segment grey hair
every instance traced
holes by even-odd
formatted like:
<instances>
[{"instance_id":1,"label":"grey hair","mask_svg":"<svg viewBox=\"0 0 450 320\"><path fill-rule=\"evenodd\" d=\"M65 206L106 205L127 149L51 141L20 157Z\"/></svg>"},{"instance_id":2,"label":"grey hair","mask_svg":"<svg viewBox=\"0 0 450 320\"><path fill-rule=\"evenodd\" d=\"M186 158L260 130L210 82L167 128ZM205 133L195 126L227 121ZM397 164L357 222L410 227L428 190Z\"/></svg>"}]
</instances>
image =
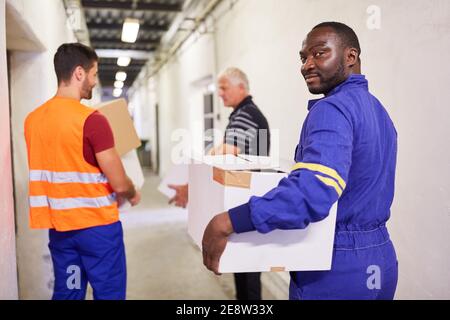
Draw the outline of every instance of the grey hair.
<instances>
[{"instance_id":1,"label":"grey hair","mask_svg":"<svg viewBox=\"0 0 450 320\"><path fill-rule=\"evenodd\" d=\"M239 69L234 67L230 67L221 72L218 78L225 78L229 80L233 85L236 85L243 84L247 92L251 91L250 90L249 81L247 76L243 71Z\"/></svg>"}]
</instances>

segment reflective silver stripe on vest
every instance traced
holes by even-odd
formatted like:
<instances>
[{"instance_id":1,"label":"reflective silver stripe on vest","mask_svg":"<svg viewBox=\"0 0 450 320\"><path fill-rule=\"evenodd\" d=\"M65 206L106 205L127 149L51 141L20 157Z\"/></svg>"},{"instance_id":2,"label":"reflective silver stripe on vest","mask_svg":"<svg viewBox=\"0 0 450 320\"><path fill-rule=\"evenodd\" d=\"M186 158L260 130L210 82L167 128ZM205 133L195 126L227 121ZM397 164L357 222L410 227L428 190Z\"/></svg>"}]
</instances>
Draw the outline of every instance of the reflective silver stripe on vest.
<instances>
[{"instance_id":1,"label":"reflective silver stripe on vest","mask_svg":"<svg viewBox=\"0 0 450 320\"><path fill-rule=\"evenodd\" d=\"M30 203L30 207L45 207L49 206L48 200L47 196L31 196L29 197Z\"/></svg>"},{"instance_id":2,"label":"reflective silver stripe on vest","mask_svg":"<svg viewBox=\"0 0 450 320\"><path fill-rule=\"evenodd\" d=\"M99 208L111 205L115 203L116 199L115 193L106 196L91 198L64 198L60 199L54 198L49 198L45 196L30 196L30 207L49 207L55 210L75 209L82 208Z\"/></svg>"},{"instance_id":3,"label":"reflective silver stripe on vest","mask_svg":"<svg viewBox=\"0 0 450 320\"><path fill-rule=\"evenodd\" d=\"M92 183L107 183L108 181L106 177L103 173L90 173L68 172L56 172L44 170L31 170L29 175L30 181L38 181L54 183L83 183L87 184Z\"/></svg>"}]
</instances>

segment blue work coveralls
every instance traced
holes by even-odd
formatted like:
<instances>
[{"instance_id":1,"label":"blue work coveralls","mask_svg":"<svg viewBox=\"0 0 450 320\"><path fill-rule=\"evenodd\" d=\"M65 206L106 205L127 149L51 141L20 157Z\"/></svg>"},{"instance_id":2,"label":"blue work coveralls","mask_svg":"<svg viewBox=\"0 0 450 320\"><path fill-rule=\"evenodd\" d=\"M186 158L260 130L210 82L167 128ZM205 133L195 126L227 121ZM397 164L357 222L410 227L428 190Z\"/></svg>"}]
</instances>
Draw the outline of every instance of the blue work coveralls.
<instances>
[{"instance_id":1,"label":"blue work coveralls","mask_svg":"<svg viewBox=\"0 0 450 320\"><path fill-rule=\"evenodd\" d=\"M296 165L288 177L281 180L278 186L262 197L251 197L248 203L229 210L230 218L236 233L256 230L262 233L267 233L275 229L302 229L327 217L331 206L338 200L338 207L332 264L331 271L291 272L290 299L393 299L397 283L398 269L396 254L386 227L393 199L397 148L397 134L391 119L383 106L368 90L368 83L364 75L351 75L347 80L336 87L323 98L309 102L308 115L304 123L295 155Z\"/></svg>"}]
</instances>

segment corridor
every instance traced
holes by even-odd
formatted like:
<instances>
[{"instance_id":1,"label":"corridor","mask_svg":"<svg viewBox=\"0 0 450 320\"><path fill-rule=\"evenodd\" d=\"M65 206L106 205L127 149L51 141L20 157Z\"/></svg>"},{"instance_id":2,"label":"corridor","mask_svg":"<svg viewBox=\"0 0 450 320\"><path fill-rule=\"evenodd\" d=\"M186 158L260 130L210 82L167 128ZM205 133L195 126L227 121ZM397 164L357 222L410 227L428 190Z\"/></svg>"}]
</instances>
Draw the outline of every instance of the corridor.
<instances>
[{"instance_id":1,"label":"corridor","mask_svg":"<svg viewBox=\"0 0 450 320\"><path fill-rule=\"evenodd\" d=\"M157 189L160 179L148 171L145 172L146 181L142 191L142 201L140 205L120 215L124 230L124 238L127 256L128 282L127 299L136 300L184 300L228 300L234 297L233 280L230 274L217 277L203 267L201 252L193 243L187 233L187 210L179 209L169 205L166 197L158 192Z\"/></svg>"}]
</instances>

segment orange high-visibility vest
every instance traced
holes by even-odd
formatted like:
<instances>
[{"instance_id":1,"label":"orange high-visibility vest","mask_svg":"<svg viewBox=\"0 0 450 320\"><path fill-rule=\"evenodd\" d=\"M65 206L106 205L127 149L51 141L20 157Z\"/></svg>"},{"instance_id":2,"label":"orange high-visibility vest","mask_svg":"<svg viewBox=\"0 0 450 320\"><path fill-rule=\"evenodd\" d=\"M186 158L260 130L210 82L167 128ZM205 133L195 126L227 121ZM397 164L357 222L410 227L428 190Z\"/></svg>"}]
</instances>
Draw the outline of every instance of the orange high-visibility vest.
<instances>
[{"instance_id":1,"label":"orange high-visibility vest","mask_svg":"<svg viewBox=\"0 0 450 320\"><path fill-rule=\"evenodd\" d=\"M54 97L29 114L25 121L25 137L27 145L29 172L30 227L37 229L55 229L59 231L66 231L82 229L90 227L110 224L119 220L119 215L116 196L102 171L85 160L83 154L83 129L86 118L96 110L82 105L78 100Z\"/></svg>"}]
</instances>

